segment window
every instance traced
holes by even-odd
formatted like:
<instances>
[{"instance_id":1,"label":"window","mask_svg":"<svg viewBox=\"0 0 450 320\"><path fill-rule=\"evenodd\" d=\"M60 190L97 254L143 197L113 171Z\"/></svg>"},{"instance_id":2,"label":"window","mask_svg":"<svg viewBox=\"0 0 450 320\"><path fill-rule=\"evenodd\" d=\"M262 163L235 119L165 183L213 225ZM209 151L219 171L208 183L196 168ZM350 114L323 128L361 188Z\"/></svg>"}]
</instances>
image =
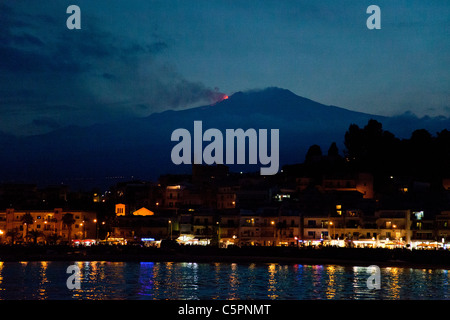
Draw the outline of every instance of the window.
<instances>
[{"instance_id":1,"label":"window","mask_svg":"<svg viewBox=\"0 0 450 320\"><path fill-rule=\"evenodd\" d=\"M41 216L37 216L37 219L41 219Z\"/></svg>"},{"instance_id":2,"label":"window","mask_svg":"<svg viewBox=\"0 0 450 320\"><path fill-rule=\"evenodd\" d=\"M308 227L315 227L316 225L316 221L314 220L308 220Z\"/></svg>"},{"instance_id":3,"label":"window","mask_svg":"<svg viewBox=\"0 0 450 320\"><path fill-rule=\"evenodd\" d=\"M37 229L40 229L41 227L41 225L39 224L37 224Z\"/></svg>"},{"instance_id":4,"label":"window","mask_svg":"<svg viewBox=\"0 0 450 320\"><path fill-rule=\"evenodd\" d=\"M313 237L314 239L315 235L315 232L313 231L308 231L308 235L309 237Z\"/></svg>"},{"instance_id":5,"label":"window","mask_svg":"<svg viewBox=\"0 0 450 320\"><path fill-rule=\"evenodd\" d=\"M415 216L417 220L421 220L423 218L424 214L424 212L422 211L418 211L420 212L413 212L413 213Z\"/></svg>"}]
</instances>

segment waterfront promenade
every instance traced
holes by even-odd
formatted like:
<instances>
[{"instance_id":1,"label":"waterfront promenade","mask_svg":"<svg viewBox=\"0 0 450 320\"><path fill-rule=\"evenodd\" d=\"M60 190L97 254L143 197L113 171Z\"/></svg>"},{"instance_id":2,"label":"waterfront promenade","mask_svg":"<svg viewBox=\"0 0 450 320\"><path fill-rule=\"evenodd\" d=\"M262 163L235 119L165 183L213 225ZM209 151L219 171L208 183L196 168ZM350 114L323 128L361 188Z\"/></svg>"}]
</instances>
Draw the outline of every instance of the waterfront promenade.
<instances>
[{"instance_id":1,"label":"waterfront promenade","mask_svg":"<svg viewBox=\"0 0 450 320\"><path fill-rule=\"evenodd\" d=\"M435 268L450 269L450 252L446 250L418 250L398 249L348 248L326 247L314 249L310 248L275 247L238 247L223 249L209 246L181 246L174 248L151 248L136 246L106 246L102 245L86 247L52 246L41 246L5 245L0 247L0 261L112 261L193 262L231 262L278 263L319 264L329 264L363 266L372 265L423 268Z\"/></svg>"}]
</instances>

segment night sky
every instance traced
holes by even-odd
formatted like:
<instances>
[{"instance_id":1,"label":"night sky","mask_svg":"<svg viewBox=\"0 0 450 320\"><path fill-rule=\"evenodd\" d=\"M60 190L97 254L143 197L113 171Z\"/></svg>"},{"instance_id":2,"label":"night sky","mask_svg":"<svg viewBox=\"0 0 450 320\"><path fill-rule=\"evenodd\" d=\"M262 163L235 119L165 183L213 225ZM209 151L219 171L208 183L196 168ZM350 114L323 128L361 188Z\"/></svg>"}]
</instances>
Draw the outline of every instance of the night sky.
<instances>
[{"instance_id":1,"label":"night sky","mask_svg":"<svg viewBox=\"0 0 450 320\"><path fill-rule=\"evenodd\" d=\"M178 109L216 102L224 94L272 86L289 89L296 94L326 104L336 105L352 110L388 116L411 112L419 116L450 116L450 1L363 1L359 0L319 1L229 1L210 0L206 1L90 1L1 1L0 6L0 131L21 135L43 133L68 125L87 125L138 116L145 116L168 109ZM375 4L381 8L381 30L370 30L366 28L367 6ZM67 30L67 6L77 4L81 10L81 30Z\"/></svg>"}]
</instances>

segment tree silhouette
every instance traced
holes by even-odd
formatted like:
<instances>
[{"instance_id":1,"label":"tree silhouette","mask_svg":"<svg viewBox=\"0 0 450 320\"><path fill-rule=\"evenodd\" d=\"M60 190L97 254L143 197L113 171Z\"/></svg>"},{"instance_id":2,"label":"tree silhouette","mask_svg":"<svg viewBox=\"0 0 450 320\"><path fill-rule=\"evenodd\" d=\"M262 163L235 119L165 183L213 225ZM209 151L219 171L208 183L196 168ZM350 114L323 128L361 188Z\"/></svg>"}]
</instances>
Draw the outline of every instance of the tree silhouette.
<instances>
[{"instance_id":1,"label":"tree silhouette","mask_svg":"<svg viewBox=\"0 0 450 320\"><path fill-rule=\"evenodd\" d=\"M44 235L43 232L36 230L31 230L27 236L28 237L34 238L33 239L33 243L36 244L38 238L43 236Z\"/></svg>"},{"instance_id":2,"label":"tree silhouette","mask_svg":"<svg viewBox=\"0 0 450 320\"><path fill-rule=\"evenodd\" d=\"M350 125L345 135L345 153L347 161L353 169L361 171L362 170L373 173L376 177L401 176L406 176L423 181L433 182L438 185L444 176L450 176L450 132L445 129L438 133L436 138L425 129L419 129L414 131L409 139L398 139L391 132L383 130L381 123L375 120L370 120L364 128L360 128L355 124Z\"/></svg>"},{"instance_id":3,"label":"tree silhouette","mask_svg":"<svg viewBox=\"0 0 450 320\"><path fill-rule=\"evenodd\" d=\"M315 145L310 146L305 157L305 162L308 163L312 163L320 161L322 156L322 151L320 147L320 146L315 144Z\"/></svg>"},{"instance_id":4,"label":"tree silhouette","mask_svg":"<svg viewBox=\"0 0 450 320\"><path fill-rule=\"evenodd\" d=\"M11 244L14 244L15 242L15 240L19 233L18 233L17 229L13 229L9 230L6 234L6 237L10 237L11 239Z\"/></svg>"},{"instance_id":5,"label":"tree silhouette","mask_svg":"<svg viewBox=\"0 0 450 320\"><path fill-rule=\"evenodd\" d=\"M331 157L337 157L339 156L339 152L338 148L336 144L336 142L333 142L330 146L328 150L328 156Z\"/></svg>"},{"instance_id":6,"label":"tree silhouette","mask_svg":"<svg viewBox=\"0 0 450 320\"><path fill-rule=\"evenodd\" d=\"M68 227L68 237L69 245L71 244L71 240L72 226L75 222L75 219L73 218L73 214L69 213L67 213L63 215L62 220L63 224Z\"/></svg>"},{"instance_id":7,"label":"tree silhouette","mask_svg":"<svg viewBox=\"0 0 450 320\"><path fill-rule=\"evenodd\" d=\"M28 229L29 225L33 224L34 220L31 214L30 213L26 213L22 216L21 220L22 222L25 226L26 233L25 234L25 239L27 243L28 241Z\"/></svg>"}]
</instances>

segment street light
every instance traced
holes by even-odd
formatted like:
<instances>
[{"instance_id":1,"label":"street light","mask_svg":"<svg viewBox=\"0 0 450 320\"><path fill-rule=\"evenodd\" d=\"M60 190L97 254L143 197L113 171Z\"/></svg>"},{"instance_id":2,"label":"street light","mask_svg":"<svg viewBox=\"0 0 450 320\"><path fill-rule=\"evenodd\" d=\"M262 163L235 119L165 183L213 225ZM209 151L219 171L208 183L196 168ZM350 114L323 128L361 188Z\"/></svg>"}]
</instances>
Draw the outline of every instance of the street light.
<instances>
[{"instance_id":1,"label":"street light","mask_svg":"<svg viewBox=\"0 0 450 320\"><path fill-rule=\"evenodd\" d=\"M94 219L93 222L95 223L96 227L96 241L98 238L98 228L97 219Z\"/></svg>"},{"instance_id":2,"label":"street light","mask_svg":"<svg viewBox=\"0 0 450 320\"><path fill-rule=\"evenodd\" d=\"M82 236L84 240L85 238L85 232L84 219L82 223L80 223L80 227L82 227Z\"/></svg>"},{"instance_id":3,"label":"street light","mask_svg":"<svg viewBox=\"0 0 450 320\"><path fill-rule=\"evenodd\" d=\"M168 221L170 228L170 240L172 240L172 222L173 221L169 220Z\"/></svg>"},{"instance_id":4,"label":"street light","mask_svg":"<svg viewBox=\"0 0 450 320\"><path fill-rule=\"evenodd\" d=\"M220 249L220 236L221 238L220 229L220 225L219 221L216 222L218 229L218 246Z\"/></svg>"},{"instance_id":5,"label":"street light","mask_svg":"<svg viewBox=\"0 0 450 320\"><path fill-rule=\"evenodd\" d=\"M334 234L335 236L335 227L332 221L330 221L329 223L329 227L330 225L333 229L334 227L334 232L333 232L331 237L330 235L330 245L331 243L331 239L332 241ZM330 231L333 230L332 228Z\"/></svg>"},{"instance_id":6,"label":"street light","mask_svg":"<svg viewBox=\"0 0 450 320\"><path fill-rule=\"evenodd\" d=\"M276 240L276 232L275 225L275 221L271 220L273 221L270 222L273 227L274 234L273 237L274 237L273 246L275 246Z\"/></svg>"}]
</instances>

